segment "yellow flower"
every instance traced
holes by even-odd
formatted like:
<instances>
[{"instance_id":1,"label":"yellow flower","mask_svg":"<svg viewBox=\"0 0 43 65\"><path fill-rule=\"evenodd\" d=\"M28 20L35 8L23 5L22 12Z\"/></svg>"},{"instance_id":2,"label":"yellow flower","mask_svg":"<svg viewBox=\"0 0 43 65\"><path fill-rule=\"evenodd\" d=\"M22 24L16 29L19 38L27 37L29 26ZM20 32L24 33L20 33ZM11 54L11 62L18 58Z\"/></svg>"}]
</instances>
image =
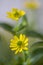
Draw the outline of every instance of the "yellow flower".
<instances>
[{"instance_id":1,"label":"yellow flower","mask_svg":"<svg viewBox=\"0 0 43 65\"><path fill-rule=\"evenodd\" d=\"M15 51L15 54L19 53L17 52L22 52L24 50L28 50L27 45L28 47L28 38L26 38L26 36L22 34L21 33L19 37L15 36L13 37L15 38L11 39L10 46L11 50Z\"/></svg>"},{"instance_id":2,"label":"yellow flower","mask_svg":"<svg viewBox=\"0 0 43 65\"><path fill-rule=\"evenodd\" d=\"M15 20L18 21L20 17L24 16L25 14L25 12L21 10L15 9L17 8L12 8L11 12L7 12L7 17L13 19L11 20Z\"/></svg>"},{"instance_id":3,"label":"yellow flower","mask_svg":"<svg viewBox=\"0 0 43 65\"><path fill-rule=\"evenodd\" d=\"M28 4L28 2L24 5L28 8L31 9L35 9L39 8L39 3L33 2L34 1L30 2Z\"/></svg>"}]
</instances>

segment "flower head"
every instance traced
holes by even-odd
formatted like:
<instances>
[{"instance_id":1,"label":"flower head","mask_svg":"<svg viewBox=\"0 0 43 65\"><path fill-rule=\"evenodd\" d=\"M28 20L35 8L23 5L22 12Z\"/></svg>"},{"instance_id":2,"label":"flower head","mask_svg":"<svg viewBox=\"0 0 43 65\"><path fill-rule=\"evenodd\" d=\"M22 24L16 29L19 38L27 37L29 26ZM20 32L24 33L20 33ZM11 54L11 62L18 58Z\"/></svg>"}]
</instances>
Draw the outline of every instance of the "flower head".
<instances>
[{"instance_id":1,"label":"flower head","mask_svg":"<svg viewBox=\"0 0 43 65\"><path fill-rule=\"evenodd\" d=\"M37 3L33 1L31 2L28 3L28 1L25 5L27 8L35 10L34 9L40 8L39 7L39 3Z\"/></svg>"},{"instance_id":2,"label":"flower head","mask_svg":"<svg viewBox=\"0 0 43 65\"><path fill-rule=\"evenodd\" d=\"M10 46L11 50L15 51L15 54L19 53L17 52L22 52L24 50L28 50L27 45L28 47L28 38L26 38L26 36L22 34L21 33L19 37L15 36L13 37L15 38L11 39Z\"/></svg>"},{"instance_id":3,"label":"flower head","mask_svg":"<svg viewBox=\"0 0 43 65\"><path fill-rule=\"evenodd\" d=\"M25 15L25 12L21 10L15 9L17 8L12 8L11 12L7 12L7 17L17 21L19 20L19 18Z\"/></svg>"}]
</instances>

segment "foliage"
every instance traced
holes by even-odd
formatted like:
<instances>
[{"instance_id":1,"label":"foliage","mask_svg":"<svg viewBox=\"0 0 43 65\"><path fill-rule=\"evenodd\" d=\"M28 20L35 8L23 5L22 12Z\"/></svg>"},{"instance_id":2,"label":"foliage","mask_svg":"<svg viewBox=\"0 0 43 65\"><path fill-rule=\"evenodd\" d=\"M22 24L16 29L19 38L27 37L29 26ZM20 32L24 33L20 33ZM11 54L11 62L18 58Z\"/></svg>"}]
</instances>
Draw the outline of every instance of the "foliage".
<instances>
[{"instance_id":1,"label":"foliage","mask_svg":"<svg viewBox=\"0 0 43 65\"><path fill-rule=\"evenodd\" d=\"M0 65L43 65L43 34L42 34L34 30L34 26L33 25L30 26L29 24L29 22L27 17L26 14L25 15L24 14L23 15L21 14L22 15L22 20L21 20L22 22L20 24L15 24L15 26L12 26L12 25L6 23L0 23ZM18 40L17 39L15 39L15 36L16 36L16 38L18 38L20 34L24 34L24 36L22 35L22 36L20 36L20 38L23 37L22 40L19 39L21 41L24 39L24 40L27 40L25 39L26 38L25 35L28 37L29 40L29 42L28 42L28 50L27 51L24 50L23 52L15 54L15 51L12 51L9 46L10 46L10 40L12 39L13 41L11 42L12 45L13 46L14 43L17 41L17 43L16 44L18 43ZM14 35L14 40L12 38L13 38ZM23 43L26 41L23 41ZM22 45L22 47L25 47ZM33 21L32 22L34 24ZM18 46L17 48L19 48ZM14 11L13 14L14 14ZM15 47L16 45L14 46ZM15 11L16 12L16 10ZM18 16L18 14L17 15ZM15 40L17 40L15 41ZM26 43L27 44L27 42ZM33 9L32 9L33 10ZM17 10L18 11L18 10ZM23 12L22 12L23 13ZM10 13L11 14L11 13ZM11 18L11 17L10 17ZM34 17L33 17L34 18ZM12 43L13 43L13 44ZM25 44L24 44L25 45ZM14 50L14 49L13 49ZM17 49L18 50L18 49ZM20 51L20 50L19 51Z\"/></svg>"}]
</instances>

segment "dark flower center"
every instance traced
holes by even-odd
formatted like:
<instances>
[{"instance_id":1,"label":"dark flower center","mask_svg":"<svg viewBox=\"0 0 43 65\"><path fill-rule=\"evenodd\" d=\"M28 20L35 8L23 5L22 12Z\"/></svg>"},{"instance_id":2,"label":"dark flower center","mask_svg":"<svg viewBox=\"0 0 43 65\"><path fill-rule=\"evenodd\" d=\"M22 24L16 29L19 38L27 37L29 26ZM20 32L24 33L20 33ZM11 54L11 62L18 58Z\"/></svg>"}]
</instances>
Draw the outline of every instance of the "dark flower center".
<instances>
[{"instance_id":1,"label":"dark flower center","mask_svg":"<svg viewBox=\"0 0 43 65\"><path fill-rule=\"evenodd\" d=\"M18 41L17 45L20 46L22 45L22 41Z\"/></svg>"},{"instance_id":2,"label":"dark flower center","mask_svg":"<svg viewBox=\"0 0 43 65\"><path fill-rule=\"evenodd\" d=\"M20 17L19 12L15 12L14 15L16 17Z\"/></svg>"}]
</instances>

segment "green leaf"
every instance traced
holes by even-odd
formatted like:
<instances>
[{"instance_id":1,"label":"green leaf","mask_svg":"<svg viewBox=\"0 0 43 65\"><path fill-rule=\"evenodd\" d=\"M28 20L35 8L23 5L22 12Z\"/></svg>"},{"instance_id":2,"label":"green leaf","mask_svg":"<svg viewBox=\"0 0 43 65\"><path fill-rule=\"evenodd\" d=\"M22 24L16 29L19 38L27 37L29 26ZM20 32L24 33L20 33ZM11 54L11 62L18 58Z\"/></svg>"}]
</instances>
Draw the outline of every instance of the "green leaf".
<instances>
[{"instance_id":1,"label":"green leaf","mask_svg":"<svg viewBox=\"0 0 43 65\"><path fill-rule=\"evenodd\" d=\"M28 22L26 16L27 15L23 16L22 21L21 23L14 28L14 31L19 33L19 32L28 26Z\"/></svg>"},{"instance_id":2,"label":"green leaf","mask_svg":"<svg viewBox=\"0 0 43 65\"><path fill-rule=\"evenodd\" d=\"M31 65L43 65L43 55L41 54L37 54L39 55L36 55L30 59L30 61Z\"/></svg>"},{"instance_id":3,"label":"green leaf","mask_svg":"<svg viewBox=\"0 0 43 65\"><path fill-rule=\"evenodd\" d=\"M37 32L33 30L29 30L28 28L24 31L24 35L25 34L29 37L34 37L38 38L43 39L43 35L42 34Z\"/></svg>"},{"instance_id":4,"label":"green leaf","mask_svg":"<svg viewBox=\"0 0 43 65\"><path fill-rule=\"evenodd\" d=\"M14 31L12 30L13 28L14 27L6 23L0 23L0 27L1 27L10 32L14 34Z\"/></svg>"},{"instance_id":5,"label":"green leaf","mask_svg":"<svg viewBox=\"0 0 43 65\"><path fill-rule=\"evenodd\" d=\"M34 43L30 48L30 63L33 65L43 65L43 41L41 41Z\"/></svg>"},{"instance_id":6,"label":"green leaf","mask_svg":"<svg viewBox=\"0 0 43 65\"><path fill-rule=\"evenodd\" d=\"M31 50L36 50L34 49L42 48L43 50L43 41L39 41L34 43L33 43L31 47Z\"/></svg>"}]
</instances>

